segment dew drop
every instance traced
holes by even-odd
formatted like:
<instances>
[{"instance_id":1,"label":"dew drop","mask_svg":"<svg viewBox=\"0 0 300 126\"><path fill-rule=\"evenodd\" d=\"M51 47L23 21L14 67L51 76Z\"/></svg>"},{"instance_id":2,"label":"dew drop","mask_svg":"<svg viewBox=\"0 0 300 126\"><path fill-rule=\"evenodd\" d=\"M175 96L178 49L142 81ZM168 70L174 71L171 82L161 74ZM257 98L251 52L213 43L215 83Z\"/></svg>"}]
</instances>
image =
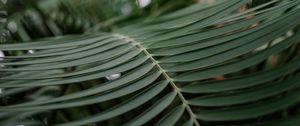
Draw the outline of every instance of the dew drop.
<instances>
[{"instance_id":1,"label":"dew drop","mask_svg":"<svg viewBox=\"0 0 300 126\"><path fill-rule=\"evenodd\" d=\"M36 52L33 50L28 50L28 52L26 53L30 54L34 54Z\"/></svg>"},{"instance_id":2,"label":"dew drop","mask_svg":"<svg viewBox=\"0 0 300 126\"><path fill-rule=\"evenodd\" d=\"M4 53L0 50L0 61L3 60L4 56L5 57ZM0 65L0 67L4 67L4 65Z\"/></svg>"},{"instance_id":3,"label":"dew drop","mask_svg":"<svg viewBox=\"0 0 300 126\"><path fill-rule=\"evenodd\" d=\"M117 79L121 77L121 73L116 73L118 74L113 74L106 76L104 77L109 80L113 80Z\"/></svg>"}]
</instances>

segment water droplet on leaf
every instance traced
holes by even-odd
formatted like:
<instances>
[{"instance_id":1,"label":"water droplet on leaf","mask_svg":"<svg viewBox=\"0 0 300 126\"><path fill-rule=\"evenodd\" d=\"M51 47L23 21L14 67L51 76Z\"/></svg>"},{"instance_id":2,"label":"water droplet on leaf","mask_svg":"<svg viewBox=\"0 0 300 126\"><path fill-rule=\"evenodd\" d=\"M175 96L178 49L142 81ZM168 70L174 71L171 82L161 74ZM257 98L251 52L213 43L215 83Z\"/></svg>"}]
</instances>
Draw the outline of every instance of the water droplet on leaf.
<instances>
[{"instance_id":1,"label":"water droplet on leaf","mask_svg":"<svg viewBox=\"0 0 300 126\"><path fill-rule=\"evenodd\" d=\"M106 79L110 80L114 80L120 78L121 74L119 73L115 74L113 74L111 75L105 76Z\"/></svg>"}]
</instances>

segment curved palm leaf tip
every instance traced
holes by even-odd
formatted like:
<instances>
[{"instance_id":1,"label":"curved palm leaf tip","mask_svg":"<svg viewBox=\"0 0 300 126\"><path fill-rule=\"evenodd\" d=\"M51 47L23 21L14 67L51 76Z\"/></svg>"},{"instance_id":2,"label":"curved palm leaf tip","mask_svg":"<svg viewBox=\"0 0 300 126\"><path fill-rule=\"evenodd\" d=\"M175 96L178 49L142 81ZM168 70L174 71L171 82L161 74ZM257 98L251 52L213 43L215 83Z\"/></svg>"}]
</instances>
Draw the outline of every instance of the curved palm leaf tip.
<instances>
[{"instance_id":1,"label":"curved palm leaf tip","mask_svg":"<svg viewBox=\"0 0 300 126\"><path fill-rule=\"evenodd\" d=\"M6 56L0 63L2 76L0 82L0 88L5 89L2 93L1 97L24 94L24 92L33 92L23 99L8 103L0 108L2 125L21 123L33 125L41 125L42 121L28 120L28 117L45 113L55 113L62 116L64 111L69 111L76 108L93 107L97 113L86 117L83 110L79 114L54 122L47 122L53 125L69 125L73 126L91 124L96 122L100 125L122 124L135 126L140 125L204 125L233 124L240 125L249 124L265 125L269 124L284 125L292 125L297 123L297 113L290 114L289 110L299 102L299 91L295 90L299 87L299 68L300 61L297 57L297 49L286 51L297 47L300 38L300 34L295 31L287 36L288 31L294 30L299 24L300 20L299 6L300 0L284 1L274 0L239 13L231 13L249 2L245 0L221 0L208 4L198 4L145 23L129 26L119 30L118 33L102 33L78 36L68 36L61 38L18 44L4 44L0 46L0 50L11 52L18 50L35 50L35 53L15 56ZM279 54L290 57L282 57L280 65L267 69L258 67L270 57ZM82 90L75 86L79 83L86 85ZM63 93L55 95L46 95L50 91ZM213 78L222 75L222 82ZM116 75L120 76L110 80L104 79ZM250 72L244 72L254 68L260 69ZM277 38L285 38L278 43ZM68 91L74 87L77 91ZM289 118L280 113L291 116ZM279 115L274 116L275 111ZM267 44L266 48L261 48ZM280 122L276 119L280 117Z\"/></svg>"}]
</instances>

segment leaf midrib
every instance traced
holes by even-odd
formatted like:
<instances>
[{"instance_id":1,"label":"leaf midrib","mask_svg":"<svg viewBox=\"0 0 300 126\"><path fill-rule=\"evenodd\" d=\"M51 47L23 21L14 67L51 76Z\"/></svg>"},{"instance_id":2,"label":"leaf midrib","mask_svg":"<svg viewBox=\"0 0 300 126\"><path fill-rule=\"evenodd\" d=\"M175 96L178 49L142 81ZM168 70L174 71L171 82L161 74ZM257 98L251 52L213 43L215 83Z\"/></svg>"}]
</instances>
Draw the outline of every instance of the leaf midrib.
<instances>
[{"instance_id":1,"label":"leaf midrib","mask_svg":"<svg viewBox=\"0 0 300 126\"><path fill-rule=\"evenodd\" d=\"M178 95L179 98L182 102L191 118L196 126L200 126L199 122L198 122L195 114L192 110L188 103L188 102L184 97L180 90L180 88L178 88L174 82L174 81L160 65L158 61L152 56L153 55L146 50L148 49L144 47L140 44L141 43L135 40L135 39L125 35L119 34L115 34L115 36L121 38L125 39L128 43L132 44L142 51L149 59L150 57L151 62L153 62L153 63L158 69L174 89L174 90Z\"/></svg>"}]
</instances>

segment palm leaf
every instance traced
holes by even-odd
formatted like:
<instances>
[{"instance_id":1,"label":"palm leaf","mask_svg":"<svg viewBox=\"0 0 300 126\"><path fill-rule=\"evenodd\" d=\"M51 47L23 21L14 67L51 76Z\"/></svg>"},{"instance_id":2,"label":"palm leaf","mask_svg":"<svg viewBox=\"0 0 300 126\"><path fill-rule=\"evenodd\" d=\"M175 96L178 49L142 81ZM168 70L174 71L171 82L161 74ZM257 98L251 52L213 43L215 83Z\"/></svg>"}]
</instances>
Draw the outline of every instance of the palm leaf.
<instances>
[{"instance_id":1,"label":"palm leaf","mask_svg":"<svg viewBox=\"0 0 300 126\"><path fill-rule=\"evenodd\" d=\"M299 7L300 2L296 0L292 1L281 2L274 0L255 7L240 13L231 13L250 1L245 0L220 0L210 4L197 4L167 15L138 24L124 27L112 33L104 33L86 34L78 36L65 36L58 38L50 38L38 41L10 44L1 44L0 50L10 54L20 50L35 50L35 54L14 55L6 56L0 63L1 69L0 88L5 90L1 96L16 95L29 90L34 91L46 92L54 89L48 87L62 87L66 85L75 85L95 80L96 84L84 89L43 99L35 99L31 100L26 98L20 102L8 104L0 107L1 114L0 119L7 119L2 124L12 124L16 122L27 123L25 118L15 118L17 114L21 112L28 116L50 111L60 111L94 105L99 105L100 111L90 116L63 122L56 123L51 125L67 126L86 125L99 122L112 121L121 119L122 124L135 126L140 125L203 125L234 124L243 125L245 120L250 125L291 125L296 123L297 112L290 118L281 118L282 124L272 119L260 120L262 118L284 110L289 110L299 102L299 57L295 56L274 68L262 69L252 72L245 73L244 70L256 67L274 54L280 54L297 45L300 38L300 34L296 29L300 21ZM105 80L105 77L119 73L121 77L114 80ZM220 81L213 78L221 75L227 77ZM281 42L272 45L279 37L285 37ZM262 50L256 50L267 43L268 47ZM293 35L285 36L287 32L293 30ZM27 122L33 125L38 122ZM126 118L121 116L131 116ZM251 122L246 120L256 120Z\"/></svg>"}]
</instances>

